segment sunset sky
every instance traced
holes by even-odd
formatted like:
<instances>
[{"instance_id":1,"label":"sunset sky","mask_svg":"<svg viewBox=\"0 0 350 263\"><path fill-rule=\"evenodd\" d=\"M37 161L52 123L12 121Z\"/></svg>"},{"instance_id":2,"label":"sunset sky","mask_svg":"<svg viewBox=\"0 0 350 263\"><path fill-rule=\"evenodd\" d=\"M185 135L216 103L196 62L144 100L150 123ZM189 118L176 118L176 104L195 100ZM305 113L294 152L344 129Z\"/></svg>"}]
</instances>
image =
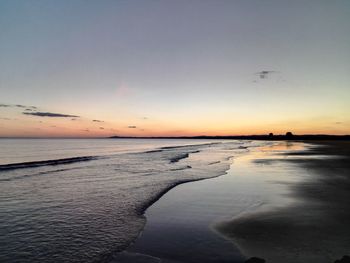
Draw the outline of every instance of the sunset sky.
<instances>
[{"instance_id":1,"label":"sunset sky","mask_svg":"<svg viewBox=\"0 0 350 263\"><path fill-rule=\"evenodd\" d=\"M144 136L217 135L265 134L269 132L284 133L290 130L297 134L313 133L350 134L350 1L306 1L216 0L183 0L108 1L0 0L0 137L87 137L121 135Z\"/></svg>"}]
</instances>

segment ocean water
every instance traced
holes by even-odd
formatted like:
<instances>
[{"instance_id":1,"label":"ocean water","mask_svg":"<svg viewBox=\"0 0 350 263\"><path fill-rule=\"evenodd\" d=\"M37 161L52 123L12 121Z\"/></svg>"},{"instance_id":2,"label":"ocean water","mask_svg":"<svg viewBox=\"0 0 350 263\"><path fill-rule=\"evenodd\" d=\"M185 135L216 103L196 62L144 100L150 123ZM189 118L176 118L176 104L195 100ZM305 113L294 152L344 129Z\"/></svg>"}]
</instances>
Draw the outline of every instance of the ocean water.
<instances>
[{"instance_id":1,"label":"ocean water","mask_svg":"<svg viewBox=\"0 0 350 263\"><path fill-rule=\"evenodd\" d=\"M174 186L181 183L214 177L224 174L229 168L231 162L230 157L244 153L248 148L263 144L265 142L192 140L92 139L0 139L0 262L109 262L114 254L128 247L138 236L144 227L146 220L143 214L146 208L158 199L161 195Z\"/></svg>"}]
</instances>

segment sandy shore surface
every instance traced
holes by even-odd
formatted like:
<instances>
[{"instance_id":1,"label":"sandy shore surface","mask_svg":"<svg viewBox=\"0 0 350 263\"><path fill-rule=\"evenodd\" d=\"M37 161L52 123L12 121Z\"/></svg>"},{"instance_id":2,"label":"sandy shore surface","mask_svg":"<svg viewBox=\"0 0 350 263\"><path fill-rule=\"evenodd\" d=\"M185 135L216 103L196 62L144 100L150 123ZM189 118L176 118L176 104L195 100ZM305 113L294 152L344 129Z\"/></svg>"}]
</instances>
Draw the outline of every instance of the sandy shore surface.
<instances>
[{"instance_id":1,"label":"sandy shore surface","mask_svg":"<svg viewBox=\"0 0 350 263\"><path fill-rule=\"evenodd\" d=\"M274 158L258 158L254 161L264 166L275 167L279 165L292 165L300 168L299 172L303 179L292 183L280 182L287 186L288 190L287 196L295 200L285 207L270 209L243 214L223 223L217 224L216 229L221 233L231 239L247 257L256 256L264 258L269 263L291 262L296 263L313 263L332 262L346 254L350 254L350 146L350 141L342 142L317 142L309 151L296 151L288 153L282 153Z\"/></svg>"}]
</instances>

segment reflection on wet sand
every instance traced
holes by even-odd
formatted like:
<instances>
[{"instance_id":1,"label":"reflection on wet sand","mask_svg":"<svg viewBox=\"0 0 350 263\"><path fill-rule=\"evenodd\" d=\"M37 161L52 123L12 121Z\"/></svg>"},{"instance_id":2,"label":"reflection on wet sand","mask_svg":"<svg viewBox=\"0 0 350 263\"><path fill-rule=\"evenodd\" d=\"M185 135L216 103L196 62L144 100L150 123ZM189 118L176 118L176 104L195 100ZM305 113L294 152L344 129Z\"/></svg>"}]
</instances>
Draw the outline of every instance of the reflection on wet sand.
<instances>
[{"instance_id":1,"label":"reflection on wet sand","mask_svg":"<svg viewBox=\"0 0 350 263\"><path fill-rule=\"evenodd\" d=\"M350 252L350 229L348 225L350 221L350 213L348 207L348 201L350 196L349 163L349 142L335 142L331 143L324 143L313 146L306 152L301 150L294 151L288 154L283 153L271 158L261 158L257 156L261 161L254 161L257 166L266 166L278 171L281 166L296 167L295 173L299 173L298 177L303 179L289 183L278 180L288 187L288 196L295 200L287 206L244 214L217 226L218 230L231 239L248 256L258 256L264 258L269 262L291 262L295 263L312 262L331 262Z\"/></svg>"}]
</instances>

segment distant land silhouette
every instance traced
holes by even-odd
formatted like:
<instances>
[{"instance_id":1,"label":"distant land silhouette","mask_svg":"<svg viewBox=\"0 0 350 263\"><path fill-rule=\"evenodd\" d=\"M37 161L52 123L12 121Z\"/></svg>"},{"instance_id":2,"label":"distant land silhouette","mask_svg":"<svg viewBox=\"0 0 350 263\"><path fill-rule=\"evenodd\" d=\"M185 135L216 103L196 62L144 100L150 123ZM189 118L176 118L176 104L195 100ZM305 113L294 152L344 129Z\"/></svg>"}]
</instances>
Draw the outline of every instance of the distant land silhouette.
<instances>
[{"instance_id":1,"label":"distant land silhouette","mask_svg":"<svg viewBox=\"0 0 350 263\"><path fill-rule=\"evenodd\" d=\"M125 138L136 139L228 139L251 140L315 140L313 141L322 140L350 140L350 135L337 135L317 134L295 135L291 132L288 132L284 135L275 135L272 133L265 135L249 135L227 136L208 136L204 135L198 136L151 136L147 137L143 136L144 137L132 136L112 136L108 138L119 139Z\"/></svg>"}]
</instances>

